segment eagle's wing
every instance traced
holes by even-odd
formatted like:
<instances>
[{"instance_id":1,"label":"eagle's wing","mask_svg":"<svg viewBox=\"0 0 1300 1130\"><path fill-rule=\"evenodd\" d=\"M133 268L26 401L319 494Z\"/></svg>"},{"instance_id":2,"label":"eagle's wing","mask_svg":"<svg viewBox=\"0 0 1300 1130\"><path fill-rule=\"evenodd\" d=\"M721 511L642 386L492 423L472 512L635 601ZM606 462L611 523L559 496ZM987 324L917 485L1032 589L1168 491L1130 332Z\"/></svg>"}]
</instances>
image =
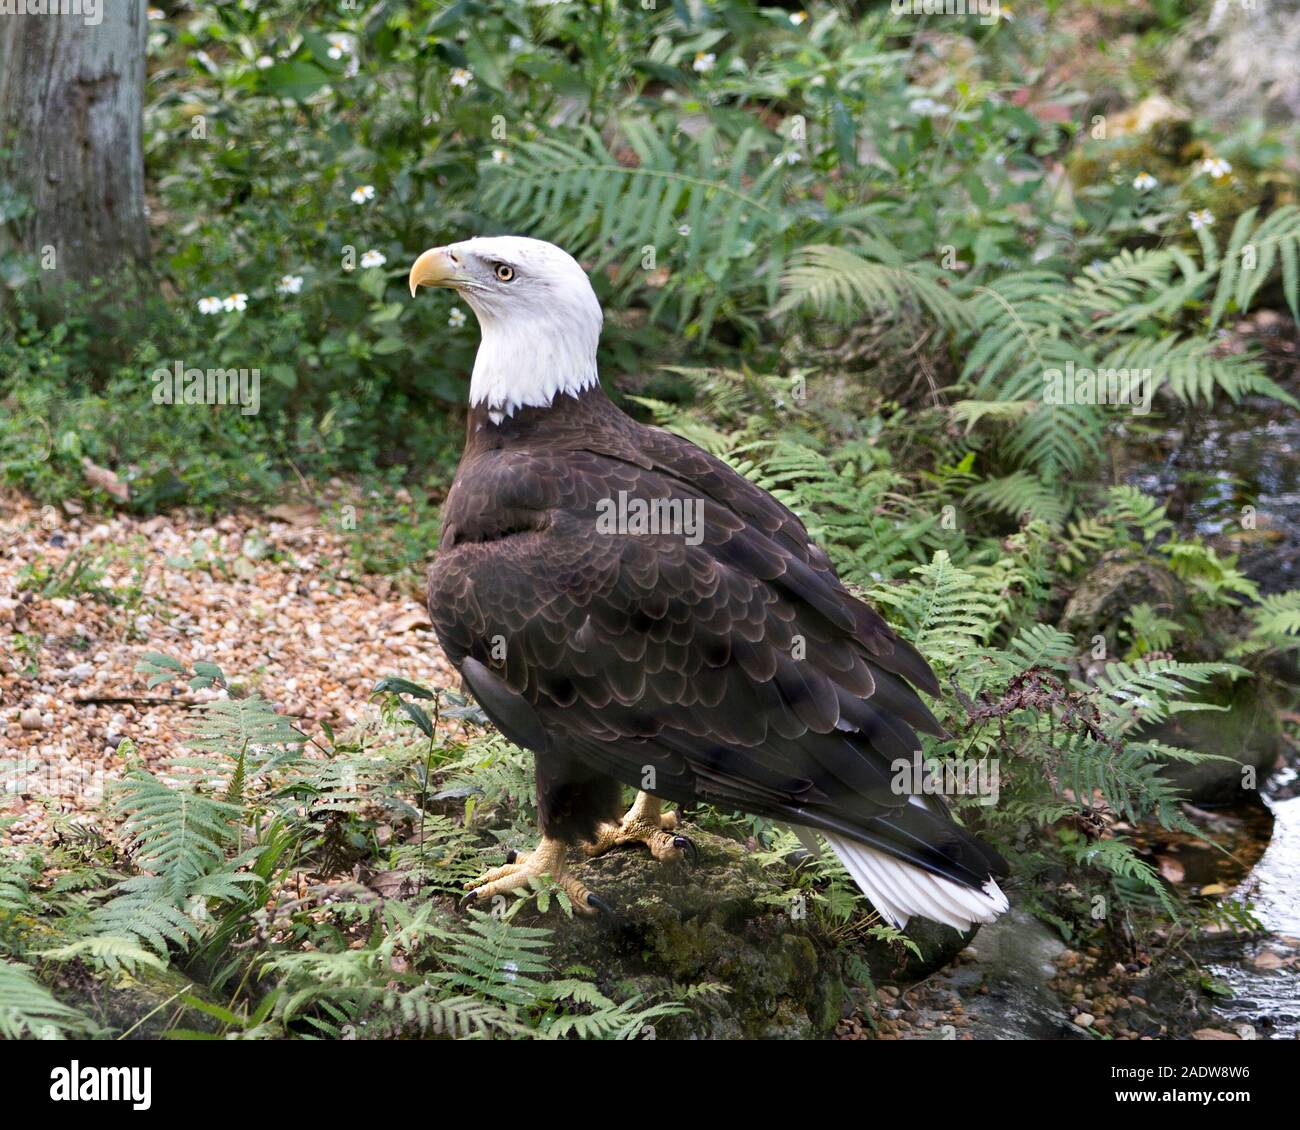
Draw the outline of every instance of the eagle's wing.
<instances>
[{"instance_id":1,"label":"eagle's wing","mask_svg":"<svg viewBox=\"0 0 1300 1130\"><path fill-rule=\"evenodd\" d=\"M655 442L637 443L633 460L616 450L502 451L462 473L440 552L430 572L430 613L440 641L485 708L509 736L535 748L557 748L624 782L684 803L697 800L812 826L864 843L933 872L977 886L1006 868L998 856L953 825L941 803L900 792L891 763L920 749L913 727L939 733L938 724L907 681L938 690L928 666L874 611L847 592L796 516L722 463L681 440L682 448L647 430ZM601 506L620 499L697 505L699 530L650 534L618 531L599 521ZM456 517L489 511L513 516L490 540L460 540Z\"/></svg>"}]
</instances>

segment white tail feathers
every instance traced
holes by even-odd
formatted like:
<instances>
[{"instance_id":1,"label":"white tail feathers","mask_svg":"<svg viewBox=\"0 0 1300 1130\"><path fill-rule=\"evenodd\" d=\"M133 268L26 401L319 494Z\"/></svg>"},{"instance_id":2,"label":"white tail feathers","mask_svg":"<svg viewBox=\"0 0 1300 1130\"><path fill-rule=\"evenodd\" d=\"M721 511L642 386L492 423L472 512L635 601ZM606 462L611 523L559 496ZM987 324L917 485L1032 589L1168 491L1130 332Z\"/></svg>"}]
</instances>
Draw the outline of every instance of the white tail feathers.
<instances>
[{"instance_id":1,"label":"white tail feathers","mask_svg":"<svg viewBox=\"0 0 1300 1130\"><path fill-rule=\"evenodd\" d=\"M904 928L912 915L919 915L964 931L976 922L989 923L1008 908L1008 900L991 876L980 891L931 873L859 843L822 832L824 837L860 888L886 921L898 928Z\"/></svg>"}]
</instances>

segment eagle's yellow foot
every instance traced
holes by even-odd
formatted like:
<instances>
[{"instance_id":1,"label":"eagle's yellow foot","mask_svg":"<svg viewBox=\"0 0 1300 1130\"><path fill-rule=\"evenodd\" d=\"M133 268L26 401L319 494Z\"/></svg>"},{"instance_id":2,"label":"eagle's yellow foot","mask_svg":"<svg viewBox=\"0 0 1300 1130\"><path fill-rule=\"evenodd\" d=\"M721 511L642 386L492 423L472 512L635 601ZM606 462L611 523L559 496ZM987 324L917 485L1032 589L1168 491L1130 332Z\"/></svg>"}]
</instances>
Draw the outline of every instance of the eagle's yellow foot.
<instances>
[{"instance_id":1,"label":"eagle's yellow foot","mask_svg":"<svg viewBox=\"0 0 1300 1130\"><path fill-rule=\"evenodd\" d=\"M483 904L497 895L529 885L530 878L547 875L565 891L576 909L583 913L590 914L598 910L608 912L608 905L568 872L566 862L566 845L563 841L543 837L533 852L512 854L507 864L489 870L477 878L465 884L469 899Z\"/></svg>"},{"instance_id":2,"label":"eagle's yellow foot","mask_svg":"<svg viewBox=\"0 0 1300 1130\"><path fill-rule=\"evenodd\" d=\"M645 844L657 860L665 861L689 857L693 862L698 854L694 844L688 837L675 833L678 815L674 812L661 812L662 801L641 791L620 824L607 823L600 826L594 842L582 845L584 854L589 857L600 855L616 847L633 843Z\"/></svg>"}]
</instances>

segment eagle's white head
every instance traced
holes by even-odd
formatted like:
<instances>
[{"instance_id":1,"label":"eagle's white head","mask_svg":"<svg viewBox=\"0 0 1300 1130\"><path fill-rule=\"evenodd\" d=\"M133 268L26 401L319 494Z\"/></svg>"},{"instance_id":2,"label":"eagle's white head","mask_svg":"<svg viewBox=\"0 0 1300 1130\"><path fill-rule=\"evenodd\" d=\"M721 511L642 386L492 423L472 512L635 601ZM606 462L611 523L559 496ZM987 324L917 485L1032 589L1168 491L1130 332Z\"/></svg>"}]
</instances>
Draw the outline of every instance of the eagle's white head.
<instances>
[{"instance_id":1,"label":"eagle's white head","mask_svg":"<svg viewBox=\"0 0 1300 1130\"><path fill-rule=\"evenodd\" d=\"M479 237L424 252L413 265L409 278L412 297L421 285L456 289L477 316L482 338L474 365L470 395L471 405L486 405L491 419L498 423L523 406L548 407L560 393L576 394L597 384L596 355L603 313L585 272L569 254L550 243L525 237Z\"/></svg>"}]
</instances>

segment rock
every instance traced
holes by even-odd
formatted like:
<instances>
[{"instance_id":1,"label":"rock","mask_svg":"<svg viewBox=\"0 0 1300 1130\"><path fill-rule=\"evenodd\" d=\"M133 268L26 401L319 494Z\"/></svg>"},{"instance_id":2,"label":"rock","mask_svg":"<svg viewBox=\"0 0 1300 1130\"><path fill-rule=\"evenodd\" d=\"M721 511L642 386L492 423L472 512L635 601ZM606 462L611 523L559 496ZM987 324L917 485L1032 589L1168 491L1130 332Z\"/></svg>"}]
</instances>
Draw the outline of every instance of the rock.
<instances>
[{"instance_id":1,"label":"rock","mask_svg":"<svg viewBox=\"0 0 1300 1130\"><path fill-rule=\"evenodd\" d=\"M20 725L22 729L30 731L40 730L45 728L45 722L39 710L29 707L22 711L20 717Z\"/></svg>"},{"instance_id":2,"label":"rock","mask_svg":"<svg viewBox=\"0 0 1300 1130\"><path fill-rule=\"evenodd\" d=\"M1180 94L1199 114L1230 130L1239 126L1243 119L1260 118L1290 125L1300 114L1300 68L1295 64L1300 55L1300 0L1270 0L1266 5L1216 1L1204 14L1196 16L1173 44L1169 56L1170 74L1176 78Z\"/></svg>"},{"instance_id":3,"label":"rock","mask_svg":"<svg viewBox=\"0 0 1300 1130\"><path fill-rule=\"evenodd\" d=\"M1225 803L1242 801L1245 784L1242 766L1252 767L1256 783L1264 780L1282 750L1282 726L1277 702L1263 679L1243 677L1235 681L1219 679L1196 689L1195 698L1223 709L1175 713L1162 725L1145 728L1133 736L1232 758L1195 764L1169 763L1161 771L1194 802ZM1132 606L1143 603L1166 616L1187 610L1189 601L1181 581L1162 563L1122 550L1107 552L1079 584L1063 611L1059 626L1090 649L1100 637L1108 659L1123 656L1125 647L1118 635ZM1174 638L1177 658L1192 661L1220 661L1233 641L1232 634L1239 623L1195 623Z\"/></svg>"},{"instance_id":4,"label":"rock","mask_svg":"<svg viewBox=\"0 0 1300 1130\"><path fill-rule=\"evenodd\" d=\"M1240 1040L1241 1036L1233 1032L1229 1032L1210 1028L1202 1028L1194 1031L1191 1037L1195 1040Z\"/></svg>"},{"instance_id":5,"label":"rock","mask_svg":"<svg viewBox=\"0 0 1300 1130\"><path fill-rule=\"evenodd\" d=\"M107 1030L117 1033L130 1033L125 1038L133 1040L161 1040L169 1029L177 1027L189 1030L215 1034L221 1026L221 1022L209 1014L179 1002L181 996L187 994L203 999L205 994L191 979L170 968L162 971L147 966L134 975L122 974L111 986L82 976L69 988L68 1001L102 1020Z\"/></svg>"},{"instance_id":6,"label":"rock","mask_svg":"<svg viewBox=\"0 0 1300 1130\"><path fill-rule=\"evenodd\" d=\"M817 1039L831 1037L848 999L840 965L842 948L812 917L795 918L783 908L758 901L783 890L780 877L761 868L737 843L689 827L700 854L698 866L654 862L647 853L621 849L579 865L577 875L616 910L612 919L560 918L551 913L542 923L556 930L552 959L558 968L577 963L593 968L600 989L621 999L634 992L661 995L681 986L712 982L727 986L727 992L695 1001L690 1014L660 1019L655 1026L658 1038L750 1039L761 1038Z\"/></svg>"},{"instance_id":7,"label":"rock","mask_svg":"<svg viewBox=\"0 0 1300 1130\"><path fill-rule=\"evenodd\" d=\"M1200 699L1228 709L1173 714L1164 724L1143 730L1140 736L1199 751L1227 755L1232 761L1208 761L1197 764L1176 763L1165 766L1161 773L1180 787L1194 803L1239 803L1254 796L1259 785L1267 778L1282 749L1282 726L1277 699L1260 678L1243 678L1231 683L1217 681L1202 688ZM1252 767L1254 780L1247 785L1242 766Z\"/></svg>"},{"instance_id":8,"label":"rock","mask_svg":"<svg viewBox=\"0 0 1300 1130\"><path fill-rule=\"evenodd\" d=\"M1050 983L1057 973L1056 964L1065 947L1057 934L1024 910L1014 906L996 922L980 929L979 961L956 965L940 974L940 982L961 994L965 1019L969 1019L972 1038L1000 1040L1086 1038L1062 1006Z\"/></svg>"},{"instance_id":9,"label":"rock","mask_svg":"<svg viewBox=\"0 0 1300 1130\"><path fill-rule=\"evenodd\" d=\"M909 982L918 980L955 961L980 930L978 924L965 933L923 918L912 918L904 932L920 951L920 956L905 947L871 939L865 941L866 959L874 977L888 977Z\"/></svg>"},{"instance_id":10,"label":"rock","mask_svg":"<svg viewBox=\"0 0 1300 1130\"><path fill-rule=\"evenodd\" d=\"M1082 580L1067 603L1060 620L1060 628L1076 637L1084 647L1091 649L1099 636L1104 639L1106 658L1122 657L1125 649L1118 636L1125 617L1136 604L1146 603L1165 616L1186 605L1181 583L1175 575L1160 563L1118 550L1106 553Z\"/></svg>"},{"instance_id":11,"label":"rock","mask_svg":"<svg viewBox=\"0 0 1300 1130\"><path fill-rule=\"evenodd\" d=\"M1096 1018L1088 1013L1081 1013L1074 1017L1074 1024L1079 1027L1085 1029L1092 1027L1096 1022Z\"/></svg>"}]
</instances>

